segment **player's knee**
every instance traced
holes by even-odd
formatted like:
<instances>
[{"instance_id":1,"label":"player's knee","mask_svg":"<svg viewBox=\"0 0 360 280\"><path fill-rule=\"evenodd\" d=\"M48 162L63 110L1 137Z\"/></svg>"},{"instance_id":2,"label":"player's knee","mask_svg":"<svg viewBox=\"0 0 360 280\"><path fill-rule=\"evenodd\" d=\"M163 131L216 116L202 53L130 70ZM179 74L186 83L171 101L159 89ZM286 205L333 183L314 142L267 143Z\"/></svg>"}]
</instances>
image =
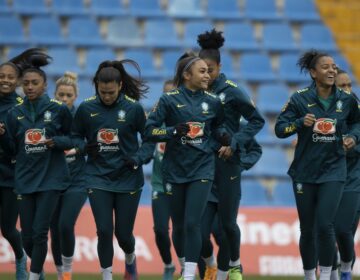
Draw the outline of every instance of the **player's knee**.
<instances>
[{"instance_id":1,"label":"player's knee","mask_svg":"<svg viewBox=\"0 0 360 280\"><path fill-rule=\"evenodd\" d=\"M157 239L163 240L167 238L168 238L169 234L167 229L154 229L154 232Z\"/></svg>"},{"instance_id":2,"label":"player's knee","mask_svg":"<svg viewBox=\"0 0 360 280\"><path fill-rule=\"evenodd\" d=\"M17 228L7 228L3 227L2 229L1 227L1 232L3 236L6 240L14 239L14 235L15 237L18 233L19 234L17 230L15 229Z\"/></svg>"},{"instance_id":3,"label":"player's knee","mask_svg":"<svg viewBox=\"0 0 360 280\"><path fill-rule=\"evenodd\" d=\"M98 228L97 231L97 235L100 241L101 240L112 240L113 236L113 232L112 232L111 228Z\"/></svg>"}]
</instances>

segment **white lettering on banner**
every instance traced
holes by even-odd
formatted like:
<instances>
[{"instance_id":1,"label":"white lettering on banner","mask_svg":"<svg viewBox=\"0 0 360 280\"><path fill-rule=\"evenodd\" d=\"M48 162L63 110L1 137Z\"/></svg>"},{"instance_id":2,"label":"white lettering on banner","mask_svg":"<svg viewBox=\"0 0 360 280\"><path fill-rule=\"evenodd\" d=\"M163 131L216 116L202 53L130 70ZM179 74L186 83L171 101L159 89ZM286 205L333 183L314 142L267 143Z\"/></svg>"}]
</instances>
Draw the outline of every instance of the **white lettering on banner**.
<instances>
[{"instance_id":1,"label":"white lettering on banner","mask_svg":"<svg viewBox=\"0 0 360 280\"><path fill-rule=\"evenodd\" d=\"M76 245L74 255L74 261L93 261L98 259L97 250L97 237L91 238L84 236L76 236ZM135 253L138 258L143 258L147 261L152 261L154 257L148 246L145 241L141 236L136 236L135 249ZM14 255L12 249L7 240L2 237L0 239L0 263L8 263L14 261ZM114 256L119 260L123 261L126 258L123 252L120 248L116 239L115 238L113 243L114 247ZM47 262L53 262L52 254L51 256L49 250L46 259ZM48 247L50 249L50 243Z\"/></svg>"},{"instance_id":2,"label":"white lettering on banner","mask_svg":"<svg viewBox=\"0 0 360 280\"><path fill-rule=\"evenodd\" d=\"M300 275L303 273L303 269L301 257L288 256L264 255L265 256L260 256L259 261L259 267L260 275Z\"/></svg>"},{"instance_id":3,"label":"white lettering on banner","mask_svg":"<svg viewBox=\"0 0 360 280\"><path fill-rule=\"evenodd\" d=\"M251 245L266 245L287 246L293 243L297 244L300 236L299 222L297 219L293 224L289 224L284 222L276 222L272 224L262 221L258 221L246 222L246 215L239 214L237 217L237 222L241 230L241 243Z\"/></svg>"}]
</instances>

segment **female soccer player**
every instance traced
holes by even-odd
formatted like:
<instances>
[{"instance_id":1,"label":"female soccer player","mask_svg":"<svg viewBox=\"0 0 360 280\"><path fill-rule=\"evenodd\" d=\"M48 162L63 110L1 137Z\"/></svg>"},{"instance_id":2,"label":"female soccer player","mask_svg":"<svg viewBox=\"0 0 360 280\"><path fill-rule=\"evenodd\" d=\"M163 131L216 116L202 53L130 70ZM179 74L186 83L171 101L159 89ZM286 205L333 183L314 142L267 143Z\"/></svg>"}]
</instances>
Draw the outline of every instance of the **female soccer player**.
<instances>
[{"instance_id":1,"label":"female soccer player","mask_svg":"<svg viewBox=\"0 0 360 280\"><path fill-rule=\"evenodd\" d=\"M321 280L330 279L333 257L335 250L335 244L334 221L346 179L346 160L345 153L355 146L360 136L359 124L360 116L356 100L351 94L335 87L336 65L332 57L325 53L312 50L302 55L298 61L301 71L308 71L313 81L313 86L298 91L293 94L289 102L285 105L276 121L275 132L279 138L284 138L297 133L298 140L293 161L288 172L292 179L294 191L300 223L300 251L306 280L315 280L316 256L314 232L317 223L318 241L318 254ZM349 124L352 128L347 131ZM347 132L347 136L342 136Z\"/></svg>"},{"instance_id":2,"label":"female soccer player","mask_svg":"<svg viewBox=\"0 0 360 280\"><path fill-rule=\"evenodd\" d=\"M87 197L85 186L84 170L85 162L84 155L79 153L75 148L64 151L70 172L71 180L71 184L61 195L51 223L51 246L55 265L56 265L59 280L71 280L73 258L75 246L75 236L74 229L76 221L81 209L85 202ZM66 72L63 77L59 78L56 82L55 96L56 100L63 102L69 109L74 117L76 110L74 103L78 95L77 77L75 73L70 72Z\"/></svg>"},{"instance_id":3,"label":"female soccer player","mask_svg":"<svg viewBox=\"0 0 360 280\"><path fill-rule=\"evenodd\" d=\"M74 124L74 135L80 149L88 151L88 157L85 168L86 184L91 207L96 223L98 239L98 252L103 280L112 279L112 264L114 252L113 245L113 231L121 248L125 253L125 280L138 280L135 255L135 239L133 235L133 229L144 179L141 165L151 159L154 149L154 144L143 143L139 149L138 134L143 134L146 119L144 110L138 101L146 92L147 88L143 82L130 76L124 68L124 64L130 64L139 69L137 64L131 60L124 60L120 61L105 61L100 64L93 79L97 95L84 101L79 107L75 115ZM87 141L86 147L83 138ZM115 217L115 225L112 221Z\"/></svg>"},{"instance_id":4,"label":"female soccer player","mask_svg":"<svg viewBox=\"0 0 360 280\"><path fill-rule=\"evenodd\" d=\"M358 222L358 211L360 207L360 180L359 176L360 168L359 151L360 153L359 144L353 149L346 154L347 164L347 177L335 221L335 231L337 239L337 242L340 254L340 264L341 280L351 280L351 270L355 256L354 243L354 237ZM350 92L355 96L352 90L351 80L349 76L345 71L338 69L335 81L336 86L348 92Z\"/></svg>"},{"instance_id":5,"label":"female soccer player","mask_svg":"<svg viewBox=\"0 0 360 280\"><path fill-rule=\"evenodd\" d=\"M171 250L171 243L169 235L170 207L170 198L164 187L162 172L162 162L166 145L166 143L157 143L153 160L153 164L151 180L152 190L152 210L154 225L155 241L164 265L163 280L172 280L175 271L175 267L172 261ZM164 87L163 89L164 93L169 92L174 88L173 80L168 80L164 83Z\"/></svg>"},{"instance_id":6,"label":"female soccer player","mask_svg":"<svg viewBox=\"0 0 360 280\"><path fill-rule=\"evenodd\" d=\"M200 227L201 219L214 178L214 164L215 156L213 148L214 136L221 141L228 135L221 133L221 125L223 121L223 111L220 101L213 95L206 92L209 80L208 67L202 59L193 55L185 54L178 60L174 83L177 88L162 95L158 103L150 114L146 126L146 136L153 141L166 142L166 148L163 160L163 175L167 190L172 193L170 201L174 235L174 245L179 257L184 249L185 265L182 278L187 280L194 279L201 248L201 232ZM184 243L179 241L184 238Z\"/></svg>"},{"instance_id":7,"label":"female soccer player","mask_svg":"<svg viewBox=\"0 0 360 280\"><path fill-rule=\"evenodd\" d=\"M225 74L221 73L221 57L219 49L223 46L224 40L222 33L214 30L198 35L198 42L201 48L199 55L207 64L210 77L208 90L218 96L224 106L225 118L225 125L230 134L229 140L230 150L230 158L226 159L216 157L215 185L217 186L219 195L219 218L230 247L229 280L238 280L242 278L242 269L240 261L240 230L236 221L240 201L241 191L241 186L240 149L244 147L260 131L264 124L264 120L246 93L233 82L227 79ZM249 122L243 129L239 129L241 115ZM212 260L209 258L207 266L211 265Z\"/></svg>"},{"instance_id":8,"label":"female soccer player","mask_svg":"<svg viewBox=\"0 0 360 280\"><path fill-rule=\"evenodd\" d=\"M16 280L27 280L27 269L26 264L27 258L24 252L20 233L16 228L16 224L19 212L18 205L14 191L14 175L15 163L12 157L8 155L0 145L0 226L2 235L10 244L15 254L16 274ZM0 124L4 124L9 110L15 106L22 103L22 98L17 95L15 91L20 77L20 71L14 63L10 62L7 62L0 65Z\"/></svg>"},{"instance_id":9,"label":"female soccer player","mask_svg":"<svg viewBox=\"0 0 360 280\"><path fill-rule=\"evenodd\" d=\"M36 280L40 278L47 252L48 233L52 216L61 192L69 186L69 174L65 159L64 150L72 146L69 136L72 118L69 109L60 102L49 98L45 93L46 87L46 74L40 67L47 65L50 57L40 51L33 55L31 49L12 61L23 70L22 85L25 96L23 103L15 107L8 115L5 125L0 128L0 138L2 145L16 156L15 179L15 189L20 208L20 218L22 239L26 253L31 259L30 273L29 280Z\"/></svg>"}]
</instances>

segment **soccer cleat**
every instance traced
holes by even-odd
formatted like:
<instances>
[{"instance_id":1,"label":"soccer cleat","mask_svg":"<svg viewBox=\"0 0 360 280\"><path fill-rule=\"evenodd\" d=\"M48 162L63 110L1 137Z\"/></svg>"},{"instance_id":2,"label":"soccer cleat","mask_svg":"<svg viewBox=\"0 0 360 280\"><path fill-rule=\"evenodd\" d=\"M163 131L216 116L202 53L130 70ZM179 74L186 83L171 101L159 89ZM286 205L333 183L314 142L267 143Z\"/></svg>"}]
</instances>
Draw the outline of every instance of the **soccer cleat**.
<instances>
[{"instance_id":1,"label":"soccer cleat","mask_svg":"<svg viewBox=\"0 0 360 280\"><path fill-rule=\"evenodd\" d=\"M217 272L217 268L216 266L210 267L211 266L206 266L204 280L216 280Z\"/></svg>"},{"instance_id":2,"label":"soccer cleat","mask_svg":"<svg viewBox=\"0 0 360 280\"><path fill-rule=\"evenodd\" d=\"M352 279L351 274L351 272L341 272L340 276L340 280L350 280Z\"/></svg>"},{"instance_id":3,"label":"soccer cleat","mask_svg":"<svg viewBox=\"0 0 360 280\"><path fill-rule=\"evenodd\" d=\"M71 280L72 279L72 275L71 272L63 272L62 275L62 280Z\"/></svg>"},{"instance_id":4,"label":"soccer cleat","mask_svg":"<svg viewBox=\"0 0 360 280\"><path fill-rule=\"evenodd\" d=\"M242 280L242 267L240 264L239 266L233 267L229 269L229 272L228 277L229 275L229 280Z\"/></svg>"},{"instance_id":5,"label":"soccer cleat","mask_svg":"<svg viewBox=\"0 0 360 280\"><path fill-rule=\"evenodd\" d=\"M27 257L25 253L24 253L23 257L15 260L16 270L16 280L27 280L28 276L27 267Z\"/></svg>"},{"instance_id":6,"label":"soccer cleat","mask_svg":"<svg viewBox=\"0 0 360 280\"><path fill-rule=\"evenodd\" d=\"M173 280L173 275L175 271L175 266L168 266L170 267L165 267L164 270L162 279L165 280Z\"/></svg>"},{"instance_id":7,"label":"soccer cleat","mask_svg":"<svg viewBox=\"0 0 360 280\"><path fill-rule=\"evenodd\" d=\"M184 280L184 277L182 276L177 280Z\"/></svg>"},{"instance_id":8,"label":"soccer cleat","mask_svg":"<svg viewBox=\"0 0 360 280\"><path fill-rule=\"evenodd\" d=\"M132 264L129 265L125 263L125 271L124 280L138 280L138 275L137 271L136 258L135 258Z\"/></svg>"}]
</instances>

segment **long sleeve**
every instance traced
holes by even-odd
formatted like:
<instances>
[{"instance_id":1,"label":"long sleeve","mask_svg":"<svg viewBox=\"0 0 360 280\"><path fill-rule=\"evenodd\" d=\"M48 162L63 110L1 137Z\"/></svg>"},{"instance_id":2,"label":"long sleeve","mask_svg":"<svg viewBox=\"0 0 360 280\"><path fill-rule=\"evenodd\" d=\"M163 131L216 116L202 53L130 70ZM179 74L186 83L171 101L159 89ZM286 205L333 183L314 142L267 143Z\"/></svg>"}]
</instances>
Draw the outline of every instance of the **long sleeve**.
<instances>
[{"instance_id":1,"label":"long sleeve","mask_svg":"<svg viewBox=\"0 0 360 280\"><path fill-rule=\"evenodd\" d=\"M292 97L288 103L284 106L281 112L276 121L275 128L275 133L278 138L286 138L296 133L303 127L304 117L299 114L295 104L294 98Z\"/></svg>"},{"instance_id":2,"label":"long sleeve","mask_svg":"<svg viewBox=\"0 0 360 280\"><path fill-rule=\"evenodd\" d=\"M359 106L354 97L351 103L351 108L349 116L347 122L350 128L348 135L354 138L356 143L359 143L360 139L360 113Z\"/></svg>"},{"instance_id":3,"label":"long sleeve","mask_svg":"<svg viewBox=\"0 0 360 280\"><path fill-rule=\"evenodd\" d=\"M258 161L261 157L262 153L262 149L261 147L255 139L252 139L245 147L241 149L240 164L245 170L247 170L253 167Z\"/></svg>"},{"instance_id":4,"label":"long sleeve","mask_svg":"<svg viewBox=\"0 0 360 280\"><path fill-rule=\"evenodd\" d=\"M58 136L54 136L53 139L55 143L55 148L63 150L65 150L73 148L74 146L73 142L70 136L71 132L72 120L72 115L69 109L64 105L61 109L61 130L63 135Z\"/></svg>"},{"instance_id":5,"label":"long sleeve","mask_svg":"<svg viewBox=\"0 0 360 280\"><path fill-rule=\"evenodd\" d=\"M235 104L237 108L241 113L245 120L246 119L248 123L239 131L234 133L232 138L231 147L233 150L237 150L239 147L244 146L247 142L251 141L254 136L261 130L264 125L265 121L264 119L254 105L250 98L244 93L240 90L238 90L235 99Z\"/></svg>"},{"instance_id":6,"label":"long sleeve","mask_svg":"<svg viewBox=\"0 0 360 280\"><path fill-rule=\"evenodd\" d=\"M16 155L17 151L17 148L15 136L16 135L17 127L15 117L12 113L11 111L7 114L7 118L5 122L5 134L1 136L0 137L0 144L5 152L9 155L12 156Z\"/></svg>"},{"instance_id":7,"label":"long sleeve","mask_svg":"<svg viewBox=\"0 0 360 280\"><path fill-rule=\"evenodd\" d=\"M82 107L81 104L76 113L72 123L71 134L71 139L74 147L78 149L84 154L86 142L84 141L85 135L86 134L85 129L86 125L84 125L84 120L82 112Z\"/></svg>"},{"instance_id":8,"label":"long sleeve","mask_svg":"<svg viewBox=\"0 0 360 280\"><path fill-rule=\"evenodd\" d=\"M150 114L146 122L145 129L145 136L147 140L155 142L165 142L173 138L174 131L175 127L164 127L163 124L167 114L166 109L166 103L163 95L158 103Z\"/></svg>"}]
</instances>

